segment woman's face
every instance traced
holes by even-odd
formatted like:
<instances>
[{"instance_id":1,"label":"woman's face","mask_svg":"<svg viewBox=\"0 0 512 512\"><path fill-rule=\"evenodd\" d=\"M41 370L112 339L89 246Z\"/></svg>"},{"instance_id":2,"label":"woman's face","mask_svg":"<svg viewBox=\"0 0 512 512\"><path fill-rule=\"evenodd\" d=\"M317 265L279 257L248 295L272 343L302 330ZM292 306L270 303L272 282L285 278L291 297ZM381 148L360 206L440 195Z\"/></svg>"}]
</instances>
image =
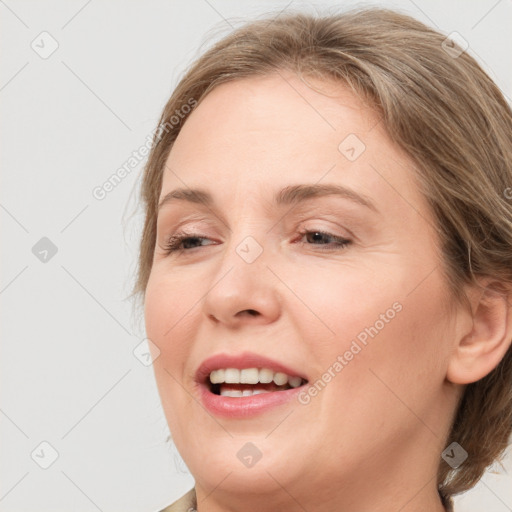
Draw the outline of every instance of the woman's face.
<instances>
[{"instance_id":1,"label":"woman's face","mask_svg":"<svg viewBox=\"0 0 512 512\"><path fill-rule=\"evenodd\" d=\"M160 396L174 442L195 478L197 491L213 503L225 494L250 493L305 505L310 499L336 500L340 492L347 503L372 503L379 489L400 484L394 491L394 505L435 490L435 476L455 395L445 376L454 333L453 320L448 314L449 296L442 276L431 214L413 179L413 164L388 138L376 113L364 107L355 95L339 84L317 83L326 95L314 91L291 73L269 75L219 85L196 108L183 127L169 155L164 173L160 199L167 197L158 214L157 239L145 303L147 336L161 351L154 365ZM213 394L206 383L210 370L268 368L262 372L218 372L213 376L230 382L214 387L224 395ZM176 242L173 253L165 250L171 236L184 232L189 238ZM273 378L277 385L238 383L241 374L244 380ZM275 372L288 375L288 384L308 383L285 390ZM244 389L266 391L250 396L225 396ZM198 188L207 196L188 194Z\"/></svg>"}]
</instances>

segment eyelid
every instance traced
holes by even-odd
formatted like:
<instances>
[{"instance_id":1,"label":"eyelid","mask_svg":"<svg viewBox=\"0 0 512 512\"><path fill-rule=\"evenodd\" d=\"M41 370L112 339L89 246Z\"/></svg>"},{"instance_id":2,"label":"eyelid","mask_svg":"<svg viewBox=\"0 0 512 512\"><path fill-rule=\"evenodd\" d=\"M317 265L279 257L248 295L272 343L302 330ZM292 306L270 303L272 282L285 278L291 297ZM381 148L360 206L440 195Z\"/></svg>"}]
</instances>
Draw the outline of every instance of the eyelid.
<instances>
[{"instance_id":1,"label":"eyelid","mask_svg":"<svg viewBox=\"0 0 512 512\"><path fill-rule=\"evenodd\" d=\"M160 231L175 231L184 229L185 224L187 229L199 230L214 229L219 227L230 232L231 230L228 225L222 218L210 210L205 212L203 209L197 209L197 205L191 205L187 204L181 209L170 208L163 212L158 214L157 219L157 236ZM189 227L189 222L192 225ZM195 206L196 208L191 210Z\"/></svg>"},{"instance_id":2,"label":"eyelid","mask_svg":"<svg viewBox=\"0 0 512 512\"><path fill-rule=\"evenodd\" d=\"M317 206L304 211L290 212L276 223L271 226L267 233L274 231L278 223L282 222L282 232L296 233L299 229L316 229L329 232L333 235L348 238L354 241L360 241L353 231L347 227L346 223L340 223L345 219L351 224L359 227L360 223L358 217L346 212L334 212L329 208L327 210L321 206ZM226 227L223 222L219 222L217 217L212 218L203 212L193 212L187 214L183 217L179 215L177 223L171 222L172 219L162 221L157 227L157 237L161 236L168 237L171 232L184 231L193 235L199 233L206 235L209 230L215 230L216 234L211 236L219 236L218 229L224 230ZM286 221L286 217L292 219L289 225ZM364 228L367 224L362 224L360 228ZM228 226L226 231L231 232L231 230ZM326 226L319 223L328 223ZM307 224L304 223L313 223L313 225ZM158 234L162 231L162 235ZM295 219L292 218L296 215Z\"/></svg>"},{"instance_id":3,"label":"eyelid","mask_svg":"<svg viewBox=\"0 0 512 512\"><path fill-rule=\"evenodd\" d=\"M157 224L157 234L162 232L165 237L169 233L184 230L190 232L199 232L214 228L216 224L214 220L206 218L204 214L199 215L188 215L185 217L180 217L176 223L166 219L159 224Z\"/></svg>"},{"instance_id":4,"label":"eyelid","mask_svg":"<svg viewBox=\"0 0 512 512\"><path fill-rule=\"evenodd\" d=\"M302 220L297 227L296 231L303 230L313 231L316 230L329 233L335 236L352 240L356 243L360 239L347 227L331 220L327 220L326 218L322 218L315 215L315 216L310 217L306 220ZM328 222L332 225L322 225L321 222ZM332 227L333 223L335 227Z\"/></svg>"}]
</instances>

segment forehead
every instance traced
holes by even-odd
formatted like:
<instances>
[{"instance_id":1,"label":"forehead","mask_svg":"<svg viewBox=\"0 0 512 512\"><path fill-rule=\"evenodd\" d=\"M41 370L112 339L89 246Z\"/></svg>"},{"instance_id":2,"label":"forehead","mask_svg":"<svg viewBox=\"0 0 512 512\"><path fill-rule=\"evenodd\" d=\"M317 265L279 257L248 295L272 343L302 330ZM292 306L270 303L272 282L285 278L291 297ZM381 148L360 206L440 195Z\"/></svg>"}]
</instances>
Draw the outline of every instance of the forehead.
<instances>
[{"instance_id":1,"label":"forehead","mask_svg":"<svg viewBox=\"0 0 512 512\"><path fill-rule=\"evenodd\" d=\"M299 149L301 155L309 154L316 159L326 150L328 156L338 156L338 144L350 133L358 134L361 139L375 127L378 131L379 114L364 106L357 97L341 84L315 81L311 85L321 89L322 93L315 91L292 73L283 71L269 76L247 78L220 85L207 95L187 120L176 141L172 151L172 160L184 160L203 155L208 156L214 153L218 160L221 156L220 147L230 150L226 158L243 153L246 161L263 158L268 156L294 159ZM201 145L195 144L194 140L201 140ZM189 151L194 144L194 153Z\"/></svg>"},{"instance_id":2,"label":"forehead","mask_svg":"<svg viewBox=\"0 0 512 512\"><path fill-rule=\"evenodd\" d=\"M305 84L296 74L283 72L263 77L252 77L222 84L209 93L190 115L177 138L168 158L164 172L161 198L173 188L206 188L223 195L261 197L293 183L336 182L356 189L396 208L400 196L422 208L426 207L413 181L411 160L391 141L380 122L379 113L364 105L360 99L346 87L339 83L315 81Z\"/></svg>"}]
</instances>

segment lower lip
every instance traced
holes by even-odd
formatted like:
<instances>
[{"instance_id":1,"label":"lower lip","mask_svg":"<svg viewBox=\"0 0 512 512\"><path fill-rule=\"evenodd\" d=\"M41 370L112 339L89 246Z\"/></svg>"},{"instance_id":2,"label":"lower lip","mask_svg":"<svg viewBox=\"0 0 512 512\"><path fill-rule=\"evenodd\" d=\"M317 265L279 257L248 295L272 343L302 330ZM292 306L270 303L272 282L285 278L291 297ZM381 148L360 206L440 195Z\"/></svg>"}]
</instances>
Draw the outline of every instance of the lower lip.
<instances>
[{"instance_id":1,"label":"lower lip","mask_svg":"<svg viewBox=\"0 0 512 512\"><path fill-rule=\"evenodd\" d=\"M218 416L233 418L240 418L251 417L260 414L280 405L283 405L293 400L303 389L305 385L282 391L277 391L242 397L230 397L213 394L205 383L200 386L201 400L204 406L212 413Z\"/></svg>"}]
</instances>

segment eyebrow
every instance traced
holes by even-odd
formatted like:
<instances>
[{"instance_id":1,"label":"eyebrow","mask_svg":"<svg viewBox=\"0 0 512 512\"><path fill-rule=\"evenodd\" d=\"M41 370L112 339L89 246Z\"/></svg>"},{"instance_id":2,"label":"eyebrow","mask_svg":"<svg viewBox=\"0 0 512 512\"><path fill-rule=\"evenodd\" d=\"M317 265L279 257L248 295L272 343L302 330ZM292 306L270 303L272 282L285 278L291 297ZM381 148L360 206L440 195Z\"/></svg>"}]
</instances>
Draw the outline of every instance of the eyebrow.
<instances>
[{"instance_id":1,"label":"eyebrow","mask_svg":"<svg viewBox=\"0 0 512 512\"><path fill-rule=\"evenodd\" d=\"M294 205L312 198L328 196L333 195L347 199L366 207L378 213L377 208L370 198L342 185L334 184L300 184L288 186L280 190L274 195L273 202L277 205ZM208 207L214 207L214 200L212 195L208 192L202 189L180 188L168 193L163 197L158 206L158 212L164 206L177 201L185 201L197 204L202 204Z\"/></svg>"}]
</instances>

